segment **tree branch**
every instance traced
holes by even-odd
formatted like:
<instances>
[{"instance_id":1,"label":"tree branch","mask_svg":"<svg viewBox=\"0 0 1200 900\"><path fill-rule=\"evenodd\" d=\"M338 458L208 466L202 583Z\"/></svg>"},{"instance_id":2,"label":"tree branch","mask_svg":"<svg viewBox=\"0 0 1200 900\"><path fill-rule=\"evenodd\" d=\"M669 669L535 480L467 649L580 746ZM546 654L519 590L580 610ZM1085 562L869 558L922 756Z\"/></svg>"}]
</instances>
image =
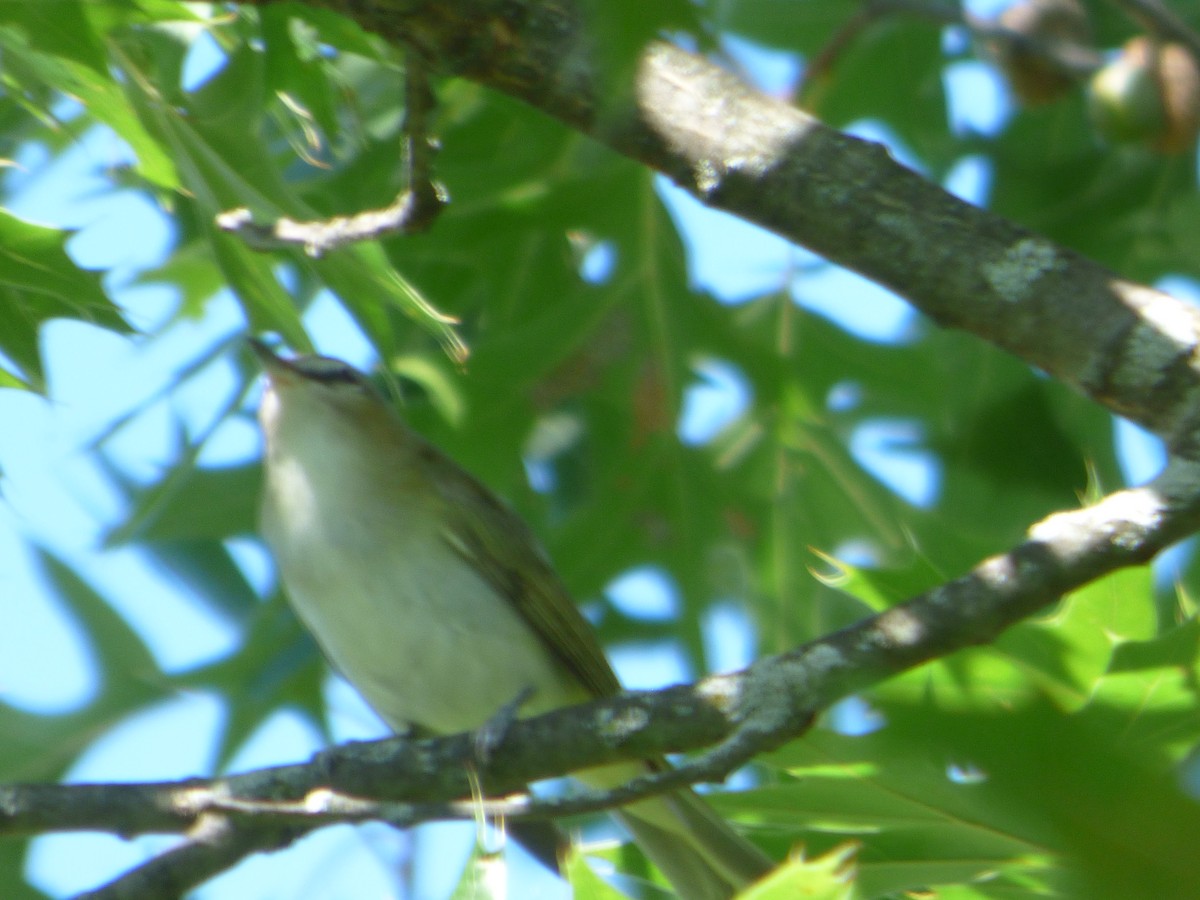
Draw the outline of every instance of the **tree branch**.
<instances>
[{"instance_id":1,"label":"tree branch","mask_svg":"<svg viewBox=\"0 0 1200 900\"><path fill-rule=\"evenodd\" d=\"M1133 282L1006 219L961 200L894 161L883 146L836 132L795 107L760 94L706 59L661 41L646 45L627 84L599 65L600 53L588 36L587 4L561 0L355 0L309 0L347 16L393 43L413 46L447 72L467 77L517 98L666 175L706 203L764 227L893 290L942 326L967 330L1074 387L1114 411L1163 436L1178 453L1200 454L1195 433L1200 423L1200 377L1194 357L1200 342L1200 312L1162 292ZM262 5L273 0L242 0Z\"/></svg>"},{"instance_id":2,"label":"tree branch","mask_svg":"<svg viewBox=\"0 0 1200 900\"><path fill-rule=\"evenodd\" d=\"M389 206L323 220L299 221L284 216L269 222L256 222L250 210L244 207L226 211L216 217L217 227L239 237L254 249L266 251L300 246L309 257L318 258L345 244L402 234L420 233L430 227L450 200L445 188L433 179L433 146L428 129L428 118L433 102L424 62L414 53L409 53L406 67L405 140L404 159L405 187Z\"/></svg>"},{"instance_id":3,"label":"tree branch","mask_svg":"<svg viewBox=\"0 0 1200 900\"><path fill-rule=\"evenodd\" d=\"M282 847L309 830L334 822L379 819L403 827L436 818L467 818L482 812L516 818L542 818L607 808L689 783L720 779L756 755L804 733L816 713L843 697L930 660L995 639L1002 631L1071 591L1115 569L1143 563L1200 525L1200 465L1177 458L1150 485L1111 494L1090 507L1056 513L1031 528L1026 539L1007 553L984 560L969 573L873 617L788 652L759 661L746 670L656 692L635 692L513 723L485 761L479 761L471 733L427 740L401 738L331 747L309 762L207 780L128 785L12 785L0 787L0 835L94 828L125 835L153 831L187 833L187 842L87 896L99 898L175 896L254 852ZM488 799L518 792L531 782L605 764L707 748L677 769L644 777L612 791L591 791L569 798L471 801L476 786Z\"/></svg>"},{"instance_id":4,"label":"tree branch","mask_svg":"<svg viewBox=\"0 0 1200 900\"><path fill-rule=\"evenodd\" d=\"M1042 39L1021 33L998 22L972 14L958 3L941 0L869 0L859 5L847 21L829 40L821 51L812 58L805 74L805 84L828 77L840 55L871 26L890 17L906 15L924 19L938 25L960 27L982 46L991 47L993 51L1020 52L1034 56L1060 74L1075 80L1084 80L1104 63L1099 51L1069 41Z\"/></svg>"},{"instance_id":5,"label":"tree branch","mask_svg":"<svg viewBox=\"0 0 1200 900\"><path fill-rule=\"evenodd\" d=\"M1181 17L1160 0L1116 0L1117 5L1123 8L1127 14L1150 32L1165 39L1178 42L1186 46L1193 57L1200 63L1200 35Z\"/></svg>"}]
</instances>

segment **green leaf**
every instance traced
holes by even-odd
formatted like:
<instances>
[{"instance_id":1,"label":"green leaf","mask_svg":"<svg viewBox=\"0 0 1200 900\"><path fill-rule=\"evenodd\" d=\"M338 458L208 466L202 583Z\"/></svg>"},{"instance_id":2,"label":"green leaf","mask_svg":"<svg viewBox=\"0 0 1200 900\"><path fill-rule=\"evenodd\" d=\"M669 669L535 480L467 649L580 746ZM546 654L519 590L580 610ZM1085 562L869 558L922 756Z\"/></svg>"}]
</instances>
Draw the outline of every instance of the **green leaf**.
<instances>
[{"instance_id":1,"label":"green leaf","mask_svg":"<svg viewBox=\"0 0 1200 900\"><path fill-rule=\"evenodd\" d=\"M1122 710L1099 696L1081 712L1069 715L1042 701L1014 705L999 703L991 710L942 709L930 703L882 703L879 707L887 725L872 734L851 738L816 731L775 754L772 761L788 772L795 782L758 790L748 801L765 823L775 820L819 834L858 836L863 845L859 858L859 887L864 895L985 878L1039 884L1041 890L1071 885L1071 896L1117 897L1139 892L1138 883L1180 897L1200 886L1200 868L1182 846L1200 822L1200 809L1180 788L1168 760L1151 753ZM1149 715L1146 729L1166 724L1160 717ZM1194 698L1188 713L1195 719Z\"/></svg>"},{"instance_id":2,"label":"green leaf","mask_svg":"<svg viewBox=\"0 0 1200 900\"><path fill-rule=\"evenodd\" d=\"M163 695L162 673L150 649L129 623L71 569L46 550L38 548L36 552L38 563L60 598L67 604L72 615L78 620L89 640L98 670L103 673L101 690L102 706L127 712L149 699L160 699Z\"/></svg>"},{"instance_id":3,"label":"green leaf","mask_svg":"<svg viewBox=\"0 0 1200 900\"><path fill-rule=\"evenodd\" d=\"M176 189L180 186L176 171L169 155L143 126L121 87L109 77L106 63L102 63L100 70L85 62L35 52L20 36L0 28L0 43L8 57L7 69L12 79L20 82L20 89L29 90L38 82L54 84L84 105L93 119L109 127L130 146L137 158L136 170L141 177L158 187ZM29 8L34 4L4 4L5 8ZM44 114L49 118L54 115L48 108Z\"/></svg>"},{"instance_id":4,"label":"green leaf","mask_svg":"<svg viewBox=\"0 0 1200 900\"><path fill-rule=\"evenodd\" d=\"M23 370L19 380L26 380L40 390L43 383L43 371L38 345L38 331L41 325L53 318L74 318L124 333L128 327L118 311L105 294L98 276L79 270L63 250L68 232L34 224L0 210L0 350Z\"/></svg>"},{"instance_id":5,"label":"green leaf","mask_svg":"<svg viewBox=\"0 0 1200 900\"><path fill-rule=\"evenodd\" d=\"M93 32L91 19L86 10L87 5L79 0L54 0L54 3L0 3L0 22L19 26L28 45L49 57L69 59L81 64L101 76L107 75L105 54L100 42Z\"/></svg>"},{"instance_id":6,"label":"green leaf","mask_svg":"<svg viewBox=\"0 0 1200 900\"><path fill-rule=\"evenodd\" d=\"M205 469L179 465L170 471L166 480L141 493L135 499L139 512L107 536L106 546L117 546L135 541L177 541L209 538L222 540L255 531L262 470L256 465L214 469ZM198 443L191 452L193 457L201 451Z\"/></svg>"},{"instance_id":7,"label":"green leaf","mask_svg":"<svg viewBox=\"0 0 1200 900\"><path fill-rule=\"evenodd\" d=\"M1064 600L1053 613L1013 627L994 643L997 652L1008 657L1038 688L1052 694L1068 709L1081 706L1090 699L1092 689L1109 666L1114 648L1124 641L1148 637L1156 631L1152 578L1149 568L1123 570L1092 583Z\"/></svg>"},{"instance_id":8,"label":"green leaf","mask_svg":"<svg viewBox=\"0 0 1200 900\"><path fill-rule=\"evenodd\" d=\"M95 696L82 708L58 716L34 715L0 703L0 776L1 781L52 781L62 777L68 766L101 734L126 717L169 696L167 679L160 669L149 648L124 618L62 561L42 548L33 547L34 559L55 599L81 634L100 682Z\"/></svg>"},{"instance_id":9,"label":"green leaf","mask_svg":"<svg viewBox=\"0 0 1200 900\"><path fill-rule=\"evenodd\" d=\"M219 661L176 676L175 683L182 689L212 691L227 699L228 717L224 723L218 750L217 769L224 770L238 751L266 720L281 708L297 710L327 735L321 686L326 670L324 660L311 638L278 594L271 602L258 605L247 619L243 640L236 652Z\"/></svg>"},{"instance_id":10,"label":"green leaf","mask_svg":"<svg viewBox=\"0 0 1200 900\"><path fill-rule=\"evenodd\" d=\"M859 895L854 886L854 859L858 845L849 843L812 859L807 859L804 854L797 854L760 882L739 894L740 900L793 900L801 897L816 900L849 900Z\"/></svg>"},{"instance_id":11,"label":"green leaf","mask_svg":"<svg viewBox=\"0 0 1200 900\"><path fill-rule=\"evenodd\" d=\"M587 853L572 845L571 851L565 863L563 873L571 888L574 900L622 900L626 896L599 877L587 862Z\"/></svg>"}]
</instances>

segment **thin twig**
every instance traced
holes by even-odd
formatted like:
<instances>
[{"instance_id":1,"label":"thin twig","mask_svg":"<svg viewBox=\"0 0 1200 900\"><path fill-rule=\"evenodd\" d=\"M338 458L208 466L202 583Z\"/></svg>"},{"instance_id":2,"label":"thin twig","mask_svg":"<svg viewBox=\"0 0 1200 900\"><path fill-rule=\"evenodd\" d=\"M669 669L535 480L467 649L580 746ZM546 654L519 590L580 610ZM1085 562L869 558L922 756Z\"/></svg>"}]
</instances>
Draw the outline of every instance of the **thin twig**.
<instances>
[{"instance_id":1,"label":"thin twig","mask_svg":"<svg viewBox=\"0 0 1200 900\"><path fill-rule=\"evenodd\" d=\"M404 173L406 186L389 206L323 220L300 221L285 216L268 222L256 222L249 209L242 207L220 213L215 220L218 227L241 238L251 248L264 251L300 246L308 256L316 258L346 244L401 234L411 234L428 230L448 202L448 193L432 177L434 146L428 134L429 113L433 106L433 95L428 83L426 65L415 52L410 52L406 64L406 111L404 147Z\"/></svg>"},{"instance_id":2,"label":"thin twig","mask_svg":"<svg viewBox=\"0 0 1200 900\"><path fill-rule=\"evenodd\" d=\"M882 19L897 15L905 15L925 19L940 25L964 28L980 45L997 44L1008 45L1012 50L1039 57L1062 74L1075 79L1082 79L1093 73L1104 62L1099 53L1090 48L1062 41L1043 40L1020 33L991 20L982 18L962 9L958 4L929 0L867 0L829 40L808 66L804 76L804 85L817 83L834 69L838 60L866 29ZM1150 0L1130 0L1138 3Z\"/></svg>"}]
</instances>

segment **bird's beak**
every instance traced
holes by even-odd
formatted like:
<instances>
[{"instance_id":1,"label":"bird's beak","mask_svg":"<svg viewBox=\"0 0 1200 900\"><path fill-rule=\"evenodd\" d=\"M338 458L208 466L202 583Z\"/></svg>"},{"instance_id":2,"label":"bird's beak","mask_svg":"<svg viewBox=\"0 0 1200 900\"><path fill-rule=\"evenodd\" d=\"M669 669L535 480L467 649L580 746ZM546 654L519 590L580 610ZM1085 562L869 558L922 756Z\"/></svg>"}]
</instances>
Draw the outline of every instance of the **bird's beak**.
<instances>
[{"instance_id":1,"label":"bird's beak","mask_svg":"<svg viewBox=\"0 0 1200 900\"><path fill-rule=\"evenodd\" d=\"M291 361L285 359L276 354L265 342L257 338L248 338L247 344L257 358L269 380L276 383L280 379L287 381L289 376L297 379L299 375Z\"/></svg>"}]
</instances>

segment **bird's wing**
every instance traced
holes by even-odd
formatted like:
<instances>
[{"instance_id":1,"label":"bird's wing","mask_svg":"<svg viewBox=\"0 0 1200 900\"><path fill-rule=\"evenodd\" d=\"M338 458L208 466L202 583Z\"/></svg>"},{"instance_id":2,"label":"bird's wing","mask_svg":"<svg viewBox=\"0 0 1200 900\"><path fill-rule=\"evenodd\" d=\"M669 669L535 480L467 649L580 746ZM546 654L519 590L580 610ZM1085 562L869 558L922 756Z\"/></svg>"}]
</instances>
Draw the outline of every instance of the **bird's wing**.
<instances>
[{"instance_id":1,"label":"bird's wing","mask_svg":"<svg viewBox=\"0 0 1200 900\"><path fill-rule=\"evenodd\" d=\"M429 478L430 483L438 486L446 527L446 538L454 550L465 558L501 596L506 597L588 692L597 697L611 696L622 689L592 628L574 602L527 525L485 486L431 447L424 460L432 469L454 466L453 476Z\"/></svg>"}]
</instances>

